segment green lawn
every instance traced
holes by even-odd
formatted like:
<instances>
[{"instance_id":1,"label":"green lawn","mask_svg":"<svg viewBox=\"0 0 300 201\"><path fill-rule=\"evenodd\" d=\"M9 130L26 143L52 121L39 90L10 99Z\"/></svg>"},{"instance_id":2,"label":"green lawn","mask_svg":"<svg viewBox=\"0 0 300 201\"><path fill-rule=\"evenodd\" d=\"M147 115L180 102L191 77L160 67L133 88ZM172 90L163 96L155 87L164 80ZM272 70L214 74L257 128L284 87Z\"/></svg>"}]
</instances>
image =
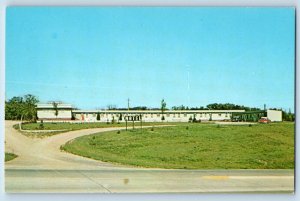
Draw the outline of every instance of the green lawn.
<instances>
[{"instance_id":1,"label":"green lawn","mask_svg":"<svg viewBox=\"0 0 300 201\"><path fill-rule=\"evenodd\" d=\"M7 153L6 151L5 156L5 162L12 160L18 156L12 153Z\"/></svg>"},{"instance_id":2,"label":"green lawn","mask_svg":"<svg viewBox=\"0 0 300 201\"><path fill-rule=\"evenodd\" d=\"M294 168L294 123L278 123L237 126L220 126L212 124L189 124L185 123L177 126L156 128L153 131L149 128L141 130L129 131L109 132L80 137L65 144L61 149L79 155L99 160L137 166L161 168L192 169L285 169Z\"/></svg>"}]
</instances>

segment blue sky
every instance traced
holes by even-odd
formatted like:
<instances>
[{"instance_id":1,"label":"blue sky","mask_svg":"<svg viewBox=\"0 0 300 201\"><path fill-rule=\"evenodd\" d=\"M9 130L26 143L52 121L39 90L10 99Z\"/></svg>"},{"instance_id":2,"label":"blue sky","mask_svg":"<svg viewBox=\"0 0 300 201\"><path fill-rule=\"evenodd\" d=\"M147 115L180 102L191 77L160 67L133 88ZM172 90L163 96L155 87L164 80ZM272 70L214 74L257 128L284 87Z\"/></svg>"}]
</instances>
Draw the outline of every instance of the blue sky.
<instances>
[{"instance_id":1,"label":"blue sky","mask_svg":"<svg viewBox=\"0 0 300 201\"><path fill-rule=\"evenodd\" d=\"M11 7L7 10L6 30L6 99L31 93L37 96L43 102L58 100L72 104L77 107L84 109L105 108L109 103L122 107L127 107L127 98L131 99L131 106L140 106L159 107L163 97L169 107L182 104L188 106L205 106L210 103L232 103L256 107L268 106L294 110L294 86L295 12L294 8L248 8L168 7L76 7Z\"/></svg>"}]
</instances>

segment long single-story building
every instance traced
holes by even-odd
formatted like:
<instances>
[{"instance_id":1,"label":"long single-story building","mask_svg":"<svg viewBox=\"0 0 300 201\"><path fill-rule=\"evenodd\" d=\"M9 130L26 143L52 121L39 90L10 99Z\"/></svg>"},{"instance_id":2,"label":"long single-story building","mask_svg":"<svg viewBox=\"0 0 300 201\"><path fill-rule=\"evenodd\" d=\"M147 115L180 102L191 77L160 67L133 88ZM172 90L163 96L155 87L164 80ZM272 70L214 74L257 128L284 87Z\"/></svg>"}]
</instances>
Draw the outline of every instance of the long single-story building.
<instances>
[{"instance_id":1,"label":"long single-story building","mask_svg":"<svg viewBox=\"0 0 300 201\"><path fill-rule=\"evenodd\" d=\"M136 117L137 122L141 120L145 122L161 122L162 120L165 122L186 122L195 120L208 121L210 120L215 121L231 121L235 117L240 117L240 120L247 121L249 115L253 115L255 112L250 113L243 110L165 110L162 114L162 110L78 110L73 108L71 104L67 104L59 103L55 104L51 103L45 104L37 104L37 116L39 121L58 121L91 122L123 122L131 118ZM282 121L282 112L280 111L268 110L266 113L271 121ZM257 119L264 115L264 111L259 111L257 117L251 120L257 121Z\"/></svg>"}]
</instances>

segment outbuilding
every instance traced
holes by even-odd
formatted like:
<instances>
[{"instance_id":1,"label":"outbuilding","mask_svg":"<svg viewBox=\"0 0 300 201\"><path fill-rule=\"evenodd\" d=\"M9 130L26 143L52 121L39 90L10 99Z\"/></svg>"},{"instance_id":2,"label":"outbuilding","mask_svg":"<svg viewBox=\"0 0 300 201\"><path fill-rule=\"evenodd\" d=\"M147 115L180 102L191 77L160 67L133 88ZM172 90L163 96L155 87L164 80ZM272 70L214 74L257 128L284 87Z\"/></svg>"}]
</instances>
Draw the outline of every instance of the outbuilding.
<instances>
[{"instance_id":1,"label":"outbuilding","mask_svg":"<svg viewBox=\"0 0 300 201\"><path fill-rule=\"evenodd\" d=\"M281 122L282 120L282 111L280 110L267 110L267 118L272 122Z\"/></svg>"}]
</instances>

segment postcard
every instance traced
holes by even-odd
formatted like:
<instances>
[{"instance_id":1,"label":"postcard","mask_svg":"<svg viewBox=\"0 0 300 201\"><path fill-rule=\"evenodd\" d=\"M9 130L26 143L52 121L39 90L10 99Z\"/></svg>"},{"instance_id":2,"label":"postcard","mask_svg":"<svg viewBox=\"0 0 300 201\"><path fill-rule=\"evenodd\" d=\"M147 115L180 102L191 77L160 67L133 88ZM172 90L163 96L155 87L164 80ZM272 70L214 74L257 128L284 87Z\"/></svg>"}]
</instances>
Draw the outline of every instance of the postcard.
<instances>
[{"instance_id":1,"label":"postcard","mask_svg":"<svg viewBox=\"0 0 300 201\"><path fill-rule=\"evenodd\" d=\"M5 192L10 193L246 193L294 193L295 136L295 8L291 7L99 7L11 7L6 8L5 122Z\"/></svg>"}]
</instances>

